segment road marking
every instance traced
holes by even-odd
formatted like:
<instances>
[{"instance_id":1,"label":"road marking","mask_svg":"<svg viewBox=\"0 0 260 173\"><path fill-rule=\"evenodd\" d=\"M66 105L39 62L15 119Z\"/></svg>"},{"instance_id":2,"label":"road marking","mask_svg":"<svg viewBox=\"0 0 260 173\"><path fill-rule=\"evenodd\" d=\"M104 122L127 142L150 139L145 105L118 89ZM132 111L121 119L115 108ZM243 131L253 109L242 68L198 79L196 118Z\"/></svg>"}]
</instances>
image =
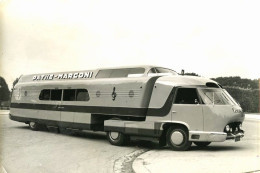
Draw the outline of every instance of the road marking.
<instances>
[{"instance_id":1,"label":"road marking","mask_svg":"<svg viewBox=\"0 0 260 173\"><path fill-rule=\"evenodd\" d=\"M7 173L4 167L2 165L1 167L1 172L3 173Z\"/></svg>"},{"instance_id":2,"label":"road marking","mask_svg":"<svg viewBox=\"0 0 260 173\"><path fill-rule=\"evenodd\" d=\"M148 151L148 149L140 149L135 151L134 151L126 155L121 157L116 160L115 160L113 169L114 173L120 173L125 172L132 173L134 172L132 166L132 164L135 158L136 158L142 154Z\"/></svg>"}]
</instances>

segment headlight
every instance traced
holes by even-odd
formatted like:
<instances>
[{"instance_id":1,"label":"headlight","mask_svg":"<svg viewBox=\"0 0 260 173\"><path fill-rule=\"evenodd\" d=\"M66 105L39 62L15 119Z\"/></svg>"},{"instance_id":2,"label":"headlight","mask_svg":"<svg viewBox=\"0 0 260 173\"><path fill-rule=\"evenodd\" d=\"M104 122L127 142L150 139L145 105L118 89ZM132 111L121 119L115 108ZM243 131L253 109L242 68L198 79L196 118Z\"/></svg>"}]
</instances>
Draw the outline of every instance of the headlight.
<instances>
[{"instance_id":1,"label":"headlight","mask_svg":"<svg viewBox=\"0 0 260 173\"><path fill-rule=\"evenodd\" d=\"M227 133L228 131L229 133L230 128L231 129L229 125L226 125L225 129Z\"/></svg>"},{"instance_id":2,"label":"headlight","mask_svg":"<svg viewBox=\"0 0 260 173\"><path fill-rule=\"evenodd\" d=\"M243 123L239 124L239 128L241 131L242 128L242 124Z\"/></svg>"}]
</instances>

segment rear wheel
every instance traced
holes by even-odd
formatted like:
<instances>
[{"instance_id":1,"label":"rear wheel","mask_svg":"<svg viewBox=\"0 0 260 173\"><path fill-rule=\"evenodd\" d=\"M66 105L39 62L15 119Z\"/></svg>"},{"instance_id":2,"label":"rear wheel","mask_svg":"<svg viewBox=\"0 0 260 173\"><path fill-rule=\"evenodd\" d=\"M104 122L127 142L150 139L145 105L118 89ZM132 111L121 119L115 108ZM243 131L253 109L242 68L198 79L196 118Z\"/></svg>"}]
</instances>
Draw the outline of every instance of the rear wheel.
<instances>
[{"instance_id":1,"label":"rear wheel","mask_svg":"<svg viewBox=\"0 0 260 173\"><path fill-rule=\"evenodd\" d=\"M29 125L30 129L35 131L39 130L40 125L38 123L34 122L29 122Z\"/></svg>"},{"instance_id":2,"label":"rear wheel","mask_svg":"<svg viewBox=\"0 0 260 173\"><path fill-rule=\"evenodd\" d=\"M194 142L194 144L200 147L204 147L208 146L211 142Z\"/></svg>"},{"instance_id":3,"label":"rear wheel","mask_svg":"<svg viewBox=\"0 0 260 173\"><path fill-rule=\"evenodd\" d=\"M167 132L166 139L167 143L171 148L173 150L180 151L184 151L189 149L190 147L192 142L189 141L188 133L187 130L181 127L170 127Z\"/></svg>"},{"instance_id":4,"label":"rear wheel","mask_svg":"<svg viewBox=\"0 0 260 173\"><path fill-rule=\"evenodd\" d=\"M120 132L107 132L107 138L108 140L112 145L121 146L126 144L129 138L128 136Z\"/></svg>"}]
</instances>

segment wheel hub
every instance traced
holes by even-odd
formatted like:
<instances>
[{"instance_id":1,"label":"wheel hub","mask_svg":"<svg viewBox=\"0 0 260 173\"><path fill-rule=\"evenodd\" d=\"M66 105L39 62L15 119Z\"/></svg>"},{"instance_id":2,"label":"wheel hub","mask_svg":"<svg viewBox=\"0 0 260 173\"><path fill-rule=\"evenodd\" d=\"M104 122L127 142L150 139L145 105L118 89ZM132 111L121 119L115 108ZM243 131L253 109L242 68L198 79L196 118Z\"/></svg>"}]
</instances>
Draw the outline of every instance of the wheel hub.
<instances>
[{"instance_id":1,"label":"wheel hub","mask_svg":"<svg viewBox=\"0 0 260 173\"><path fill-rule=\"evenodd\" d=\"M35 128L36 123L34 122L30 122L30 126L31 128Z\"/></svg>"},{"instance_id":2,"label":"wheel hub","mask_svg":"<svg viewBox=\"0 0 260 173\"><path fill-rule=\"evenodd\" d=\"M119 133L117 132L110 132L110 135L113 140L115 140L119 137Z\"/></svg>"},{"instance_id":3,"label":"wheel hub","mask_svg":"<svg viewBox=\"0 0 260 173\"><path fill-rule=\"evenodd\" d=\"M184 138L183 134L182 133L178 131L174 131L171 135L171 142L175 145L179 145L183 142Z\"/></svg>"}]
</instances>

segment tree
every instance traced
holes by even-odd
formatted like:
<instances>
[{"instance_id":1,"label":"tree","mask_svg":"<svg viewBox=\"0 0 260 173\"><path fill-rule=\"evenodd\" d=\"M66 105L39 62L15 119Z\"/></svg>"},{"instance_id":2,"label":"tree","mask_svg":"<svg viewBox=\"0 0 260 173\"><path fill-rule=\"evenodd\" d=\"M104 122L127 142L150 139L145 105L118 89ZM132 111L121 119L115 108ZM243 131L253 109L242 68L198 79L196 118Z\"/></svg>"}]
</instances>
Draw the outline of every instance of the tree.
<instances>
[{"instance_id":1,"label":"tree","mask_svg":"<svg viewBox=\"0 0 260 173\"><path fill-rule=\"evenodd\" d=\"M0 102L5 101L9 101L10 97L10 92L8 88L8 86L4 78L0 76Z\"/></svg>"},{"instance_id":2,"label":"tree","mask_svg":"<svg viewBox=\"0 0 260 173\"><path fill-rule=\"evenodd\" d=\"M234 99L238 101L245 112L259 112L258 105L259 107L259 82L258 80L244 79L239 78L241 77L236 76L234 77L221 77L211 79L214 80L221 84L232 96Z\"/></svg>"},{"instance_id":3,"label":"tree","mask_svg":"<svg viewBox=\"0 0 260 173\"><path fill-rule=\"evenodd\" d=\"M199 76L199 75L193 72L191 73L186 73L183 75L192 76Z\"/></svg>"}]
</instances>

